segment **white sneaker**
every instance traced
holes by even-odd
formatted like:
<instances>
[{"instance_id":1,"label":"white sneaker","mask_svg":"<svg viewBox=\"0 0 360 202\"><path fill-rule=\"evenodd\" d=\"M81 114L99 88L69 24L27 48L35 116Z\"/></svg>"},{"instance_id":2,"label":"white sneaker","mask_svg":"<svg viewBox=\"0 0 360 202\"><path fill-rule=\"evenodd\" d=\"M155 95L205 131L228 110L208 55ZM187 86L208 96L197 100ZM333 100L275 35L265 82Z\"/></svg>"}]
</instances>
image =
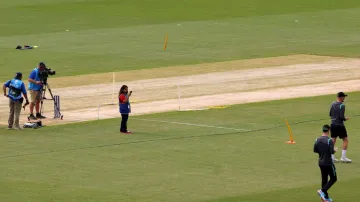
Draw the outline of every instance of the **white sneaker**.
<instances>
[{"instance_id":1,"label":"white sneaker","mask_svg":"<svg viewBox=\"0 0 360 202\"><path fill-rule=\"evenodd\" d=\"M344 157L343 156L340 160L341 162L346 163L350 163L353 161L351 159Z\"/></svg>"},{"instance_id":2,"label":"white sneaker","mask_svg":"<svg viewBox=\"0 0 360 202\"><path fill-rule=\"evenodd\" d=\"M14 126L14 130L22 130L23 128L19 126Z\"/></svg>"},{"instance_id":3,"label":"white sneaker","mask_svg":"<svg viewBox=\"0 0 360 202\"><path fill-rule=\"evenodd\" d=\"M334 158L333 161L333 163L338 163L340 161L338 159Z\"/></svg>"}]
</instances>

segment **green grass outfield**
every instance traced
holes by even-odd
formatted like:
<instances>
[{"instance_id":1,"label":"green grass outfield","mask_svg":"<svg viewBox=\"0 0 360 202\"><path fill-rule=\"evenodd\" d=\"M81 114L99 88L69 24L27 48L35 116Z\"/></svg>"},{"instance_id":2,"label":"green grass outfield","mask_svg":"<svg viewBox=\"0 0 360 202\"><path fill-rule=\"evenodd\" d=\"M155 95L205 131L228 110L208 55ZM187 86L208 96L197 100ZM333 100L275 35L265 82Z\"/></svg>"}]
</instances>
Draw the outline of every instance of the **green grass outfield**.
<instances>
[{"instance_id":1,"label":"green grass outfield","mask_svg":"<svg viewBox=\"0 0 360 202\"><path fill-rule=\"evenodd\" d=\"M135 133L131 135L119 135L118 130L119 119L115 119L60 126L47 127L36 130L31 129L20 131L0 131L0 195L3 201L9 202L26 201L152 201L221 201L225 202L236 201L246 202L293 201L320 201L315 192L320 185L320 172L317 166L317 155L312 152L314 140L321 134L321 126L328 122L328 112L333 96L318 97L240 105L224 109L204 111L178 112L131 117L128 125ZM360 117L356 109L360 108L360 93L351 93L347 101L347 114L352 119L346 123L351 140L348 155L354 162L350 164L337 164L338 182L330 192L337 201L346 202L355 201L360 195L356 187L360 183L359 156L360 149L358 146L360 139L356 132L360 129L359 123ZM288 139L287 129L284 125L285 116L290 121L297 144L293 145L284 144ZM156 122L167 121L173 123ZM192 123L187 125L179 123Z\"/></svg>"},{"instance_id":2,"label":"green grass outfield","mask_svg":"<svg viewBox=\"0 0 360 202\"><path fill-rule=\"evenodd\" d=\"M25 201L72 201L77 202L102 201L186 201L219 202L320 201L315 193L320 185L320 174L317 165L317 156L312 152L313 142L321 133L321 125L328 122L328 112L333 96L317 97L233 106L227 109L146 115L130 118L129 126L136 134L127 136L118 134L120 119L114 119L59 126L46 127L38 130L10 131L0 130L0 201L12 202ZM0 4L0 80L6 80L12 77L17 70L27 75L41 59L58 72L56 76L66 76L209 62L299 54L310 54L355 57L360 57L360 0L222 0L31 0L2 0ZM360 93L351 93L347 102L347 113L351 118L347 125L351 143L348 155L355 163L337 165L339 181L330 192L335 200L343 202L356 201L360 196L357 188L360 181L358 135L358 114ZM287 145L288 135L283 118L288 118L292 126L297 145ZM39 45L39 49L24 51L14 50L17 44ZM163 52L165 33L169 34L168 50Z\"/></svg>"},{"instance_id":3,"label":"green grass outfield","mask_svg":"<svg viewBox=\"0 0 360 202\"><path fill-rule=\"evenodd\" d=\"M49 66L58 71L58 76L64 76L147 68L248 58L255 58L294 54L298 53L356 57L360 55L360 21L360 0L271 0L224 0L220 2L216 0L81 0L58 0L54 1L42 0L2 0L0 6L0 67L2 71L0 80L5 80L13 76L15 71L21 71L27 75L40 60L46 61ZM39 49L28 51L19 51L14 49L17 44L26 44L39 45ZM167 52L162 51L165 33L169 33L169 42Z\"/></svg>"}]
</instances>

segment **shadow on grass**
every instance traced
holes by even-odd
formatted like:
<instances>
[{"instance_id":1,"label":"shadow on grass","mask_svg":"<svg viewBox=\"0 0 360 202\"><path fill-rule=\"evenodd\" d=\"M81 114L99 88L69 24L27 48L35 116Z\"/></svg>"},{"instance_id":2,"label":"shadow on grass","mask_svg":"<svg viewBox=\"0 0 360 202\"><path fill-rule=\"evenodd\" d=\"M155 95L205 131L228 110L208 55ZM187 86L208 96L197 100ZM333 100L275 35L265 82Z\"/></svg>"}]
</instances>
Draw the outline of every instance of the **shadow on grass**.
<instances>
[{"instance_id":1,"label":"shadow on grass","mask_svg":"<svg viewBox=\"0 0 360 202\"><path fill-rule=\"evenodd\" d=\"M313 185L311 186L305 186L297 188L278 190L267 192L261 193L242 196L230 197L223 198L211 200L205 202L265 202L300 201L312 201L321 201L316 192L320 187ZM355 199L360 197L360 192L356 191L357 187L360 182L360 178L344 181L340 179L329 191L330 196L334 200L343 202L358 201ZM319 185L320 183L320 175L319 177Z\"/></svg>"}]
</instances>

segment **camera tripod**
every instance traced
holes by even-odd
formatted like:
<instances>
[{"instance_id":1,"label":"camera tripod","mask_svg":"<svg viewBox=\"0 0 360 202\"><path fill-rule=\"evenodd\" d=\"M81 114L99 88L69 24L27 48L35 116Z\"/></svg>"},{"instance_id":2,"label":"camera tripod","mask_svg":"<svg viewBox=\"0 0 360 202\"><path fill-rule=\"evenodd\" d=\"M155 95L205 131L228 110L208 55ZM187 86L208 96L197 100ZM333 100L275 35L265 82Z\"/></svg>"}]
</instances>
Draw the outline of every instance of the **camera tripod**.
<instances>
[{"instance_id":1,"label":"camera tripod","mask_svg":"<svg viewBox=\"0 0 360 202\"><path fill-rule=\"evenodd\" d=\"M60 118L63 119L63 115L60 112L59 106L57 102L56 104L56 100L55 100L50 87L48 83L44 82L42 86L42 89L40 93L41 93L40 98L41 98L40 107L40 112L38 113L42 114L43 108L43 104L44 100L53 100L54 104L54 105L56 109L60 115ZM50 94L51 98L52 99L48 99L44 96L46 95L46 90L48 90ZM54 119L56 118L54 115Z\"/></svg>"}]
</instances>

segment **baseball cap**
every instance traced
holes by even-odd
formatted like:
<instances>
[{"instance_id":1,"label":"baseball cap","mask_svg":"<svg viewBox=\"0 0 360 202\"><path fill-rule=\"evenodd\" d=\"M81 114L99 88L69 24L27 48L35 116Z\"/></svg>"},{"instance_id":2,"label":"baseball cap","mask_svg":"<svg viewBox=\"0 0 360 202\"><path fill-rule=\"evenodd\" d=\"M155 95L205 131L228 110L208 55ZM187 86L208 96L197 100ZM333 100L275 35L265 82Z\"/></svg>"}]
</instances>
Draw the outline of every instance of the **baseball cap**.
<instances>
[{"instance_id":1,"label":"baseball cap","mask_svg":"<svg viewBox=\"0 0 360 202\"><path fill-rule=\"evenodd\" d=\"M21 76L22 78L22 73L20 72L16 72L15 77L15 79L20 79Z\"/></svg>"},{"instance_id":2,"label":"baseball cap","mask_svg":"<svg viewBox=\"0 0 360 202\"><path fill-rule=\"evenodd\" d=\"M330 130L330 126L326 124L327 125L323 125L322 130L324 132L328 132Z\"/></svg>"},{"instance_id":3,"label":"baseball cap","mask_svg":"<svg viewBox=\"0 0 360 202\"><path fill-rule=\"evenodd\" d=\"M45 63L44 62L40 62L39 65L39 66L46 67Z\"/></svg>"},{"instance_id":4,"label":"baseball cap","mask_svg":"<svg viewBox=\"0 0 360 202\"><path fill-rule=\"evenodd\" d=\"M339 92L338 94L337 92L337 97L345 97L349 95L347 95L343 92Z\"/></svg>"}]
</instances>

